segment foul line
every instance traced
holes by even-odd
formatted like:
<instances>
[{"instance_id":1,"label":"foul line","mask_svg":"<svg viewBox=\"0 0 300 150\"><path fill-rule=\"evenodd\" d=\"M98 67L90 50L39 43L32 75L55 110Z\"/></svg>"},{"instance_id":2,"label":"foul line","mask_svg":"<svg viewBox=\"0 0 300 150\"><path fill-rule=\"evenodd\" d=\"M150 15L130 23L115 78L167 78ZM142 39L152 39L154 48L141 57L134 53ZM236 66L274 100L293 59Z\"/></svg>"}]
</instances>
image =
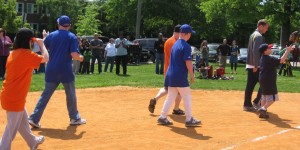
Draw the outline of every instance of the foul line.
<instances>
[{"instance_id":1,"label":"foul line","mask_svg":"<svg viewBox=\"0 0 300 150\"><path fill-rule=\"evenodd\" d=\"M288 129L280 131L274 134L272 134L268 136L263 136L255 138L249 141L244 141L238 144L230 146L231 147L224 148L220 150L230 150L234 148L242 145L249 142L255 142L268 138L278 135L289 132L290 131L294 129L300 129L300 126L298 126L292 129Z\"/></svg>"}]
</instances>

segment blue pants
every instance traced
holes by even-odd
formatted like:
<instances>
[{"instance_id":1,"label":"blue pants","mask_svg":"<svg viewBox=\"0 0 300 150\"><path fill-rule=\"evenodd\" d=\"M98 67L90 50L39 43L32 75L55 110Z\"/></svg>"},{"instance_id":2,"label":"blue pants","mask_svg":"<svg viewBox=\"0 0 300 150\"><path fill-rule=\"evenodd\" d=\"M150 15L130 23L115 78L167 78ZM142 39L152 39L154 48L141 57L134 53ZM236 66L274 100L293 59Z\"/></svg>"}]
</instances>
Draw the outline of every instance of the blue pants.
<instances>
[{"instance_id":1,"label":"blue pants","mask_svg":"<svg viewBox=\"0 0 300 150\"><path fill-rule=\"evenodd\" d=\"M102 61L101 54L94 54L92 55L91 70L90 69L91 73L94 73L94 65L97 58L98 64L98 73L101 73L102 71Z\"/></svg>"},{"instance_id":2,"label":"blue pants","mask_svg":"<svg viewBox=\"0 0 300 150\"><path fill-rule=\"evenodd\" d=\"M33 112L30 116L29 119L36 123L39 123L43 113L49 101L55 90L58 86L60 83L61 82L54 83L50 82L46 82L45 84L45 88L41 96L38 101L36 106ZM67 107L69 114L70 119L80 119L80 116L77 109L77 101L75 89L75 81L67 83L62 83L65 89L67 105Z\"/></svg>"},{"instance_id":3,"label":"blue pants","mask_svg":"<svg viewBox=\"0 0 300 150\"><path fill-rule=\"evenodd\" d=\"M254 74L253 69L247 69L248 74L246 87L245 91L244 104L245 107L252 107L251 98L252 100L252 94L254 89L256 85L259 81L259 68ZM253 102L257 104L258 104L261 98L261 89L259 88L257 95Z\"/></svg>"},{"instance_id":4,"label":"blue pants","mask_svg":"<svg viewBox=\"0 0 300 150\"><path fill-rule=\"evenodd\" d=\"M164 72L163 73L164 69L164 54L162 53L156 53L156 74L163 74ZM160 64L160 68L159 66Z\"/></svg>"},{"instance_id":5,"label":"blue pants","mask_svg":"<svg viewBox=\"0 0 300 150\"><path fill-rule=\"evenodd\" d=\"M108 68L108 64L110 64L110 72L112 72L114 66L115 56L107 56L105 61L105 65L104 72L106 72Z\"/></svg>"}]
</instances>

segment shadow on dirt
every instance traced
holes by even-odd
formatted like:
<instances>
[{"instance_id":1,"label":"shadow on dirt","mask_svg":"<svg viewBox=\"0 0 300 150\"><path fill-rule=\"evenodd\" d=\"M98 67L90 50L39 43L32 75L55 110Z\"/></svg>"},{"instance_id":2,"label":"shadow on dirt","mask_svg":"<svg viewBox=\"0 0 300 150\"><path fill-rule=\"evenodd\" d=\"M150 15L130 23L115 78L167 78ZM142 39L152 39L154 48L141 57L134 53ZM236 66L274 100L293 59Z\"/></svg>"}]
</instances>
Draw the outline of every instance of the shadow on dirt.
<instances>
[{"instance_id":1,"label":"shadow on dirt","mask_svg":"<svg viewBox=\"0 0 300 150\"><path fill-rule=\"evenodd\" d=\"M78 134L76 134L76 130L78 126L68 126L67 129L63 130L63 129L44 128L37 129L35 128L31 129L34 131L39 131L38 134L46 137L58 139L67 140L72 140L81 139L86 132L84 131Z\"/></svg>"}]
</instances>

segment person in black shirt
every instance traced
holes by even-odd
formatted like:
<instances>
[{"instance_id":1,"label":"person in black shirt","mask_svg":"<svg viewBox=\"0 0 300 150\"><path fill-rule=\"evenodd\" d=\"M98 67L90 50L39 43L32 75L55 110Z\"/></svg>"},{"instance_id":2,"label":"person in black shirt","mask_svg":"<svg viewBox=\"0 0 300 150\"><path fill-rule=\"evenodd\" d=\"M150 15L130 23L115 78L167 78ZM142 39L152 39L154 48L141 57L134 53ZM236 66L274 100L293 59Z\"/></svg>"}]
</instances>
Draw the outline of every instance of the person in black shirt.
<instances>
[{"instance_id":1,"label":"person in black shirt","mask_svg":"<svg viewBox=\"0 0 300 150\"><path fill-rule=\"evenodd\" d=\"M156 50L156 74L163 74L164 72L163 73L164 67L164 42L166 41L163 41L163 34L161 33L159 33L159 37L157 42L156 40L154 47ZM160 64L160 68L159 66Z\"/></svg>"},{"instance_id":2,"label":"person in black shirt","mask_svg":"<svg viewBox=\"0 0 300 150\"><path fill-rule=\"evenodd\" d=\"M227 57L229 53L230 49L229 45L227 43L227 39L223 39L223 44L221 45L217 48L217 52L220 56L220 59L219 66L225 69Z\"/></svg>"},{"instance_id":3,"label":"person in black shirt","mask_svg":"<svg viewBox=\"0 0 300 150\"><path fill-rule=\"evenodd\" d=\"M267 108L272 105L275 101L279 100L278 97L278 93L276 83L277 76L276 71L277 66L285 61L289 53L293 48L295 46L291 45L285 49L287 49L283 56L279 59L268 55L272 54L272 45L262 44L259 48L259 52L262 54L259 65L260 65L259 80L262 95L261 102L261 108L258 109L259 113L260 113L259 118L269 118L269 116L267 113Z\"/></svg>"}]
</instances>

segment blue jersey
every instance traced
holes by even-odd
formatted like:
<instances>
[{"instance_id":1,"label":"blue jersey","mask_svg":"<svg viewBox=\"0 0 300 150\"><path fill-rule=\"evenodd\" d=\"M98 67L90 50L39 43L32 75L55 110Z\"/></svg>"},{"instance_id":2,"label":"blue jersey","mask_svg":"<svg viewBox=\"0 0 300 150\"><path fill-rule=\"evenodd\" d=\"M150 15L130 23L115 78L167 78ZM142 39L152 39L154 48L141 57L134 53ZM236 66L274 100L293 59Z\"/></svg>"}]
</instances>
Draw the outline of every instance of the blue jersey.
<instances>
[{"instance_id":1,"label":"blue jersey","mask_svg":"<svg viewBox=\"0 0 300 150\"><path fill-rule=\"evenodd\" d=\"M187 77L188 77L188 70L186 66L186 61L190 60L191 61L192 60L191 53L191 47L185 40L181 39L180 39L176 41L176 42L173 46L171 52L170 60L170 64L168 68L165 80L165 86L176 87L188 87L189 85Z\"/></svg>"},{"instance_id":2,"label":"blue jersey","mask_svg":"<svg viewBox=\"0 0 300 150\"><path fill-rule=\"evenodd\" d=\"M74 74L72 70L72 58L71 53L74 52L78 52L79 54L77 37L72 33L66 30L57 30L51 33L45 38L44 43L46 47L49 51L49 60L47 64L46 70L45 77L46 82L61 82L66 83L71 82L75 80L75 78Z\"/></svg>"}]
</instances>

